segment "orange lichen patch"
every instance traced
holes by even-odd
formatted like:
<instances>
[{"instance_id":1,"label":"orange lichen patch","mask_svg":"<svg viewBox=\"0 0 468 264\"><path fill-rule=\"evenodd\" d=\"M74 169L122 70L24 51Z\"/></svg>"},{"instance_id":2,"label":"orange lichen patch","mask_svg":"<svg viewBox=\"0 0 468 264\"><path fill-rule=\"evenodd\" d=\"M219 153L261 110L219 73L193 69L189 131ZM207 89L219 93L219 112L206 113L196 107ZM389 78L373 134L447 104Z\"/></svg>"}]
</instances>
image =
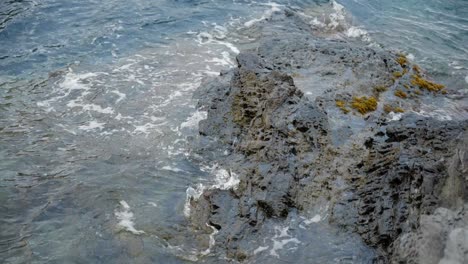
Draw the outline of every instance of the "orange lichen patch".
<instances>
[{"instance_id":1,"label":"orange lichen patch","mask_svg":"<svg viewBox=\"0 0 468 264\"><path fill-rule=\"evenodd\" d=\"M398 107L391 106L393 105L385 104L383 109L384 109L385 112L388 113L392 112L397 113L402 113L404 112L404 108L403 110L402 108L397 106Z\"/></svg>"},{"instance_id":2,"label":"orange lichen patch","mask_svg":"<svg viewBox=\"0 0 468 264\"><path fill-rule=\"evenodd\" d=\"M444 89L442 90L441 91L442 94L447 94L448 92L448 91Z\"/></svg>"},{"instance_id":3,"label":"orange lichen patch","mask_svg":"<svg viewBox=\"0 0 468 264\"><path fill-rule=\"evenodd\" d=\"M409 90L410 88L411 87L407 84L402 85L407 89Z\"/></svg>"},{"instance_id":4,"label":"orange lichen patch","mask_svg":"<svg viewBox=\"0 0 468 264\"><path fill-rule=\"evenodd\" d=\"M403 99L406 99L408 97L407 93L403 92L405 91L400 90L396 90L394 94L394 95Z\"/></svg>"},{"instance_id":5,"label":"orange lichen patch","mask_svg":"<svg viewBox=\"0 0 468 264\"><path fill-rule=\"evenodd\" d=\"M414 93L418 95L422 95L422 92L419 90L414 90Z\"/></svg>"},{"instance_id":6,"label":"orange lichen patch","mask_svg":"<svg viewBox=\"0 0 468 264\"><path fill-rule=\"evenodd\" d=\"M413 71L419 74L421 72L421 68L417 65L414 65L413 67Z\"/></svg>"},{"instance_id":7,"label":"orange lichen patch","mask_svg":"<svg viewBox=\"0 0 468 264\"><path fill-rule=\"evenodd\" d=\"M435 83L427 80L418 75L414 74L416 75L412 75L412 77L411 84L430 91L437 92L445 88L445 86L444 85Z\"/></svg>"},{"instance_id":8,"label":"orange lichen patch","mask_svg":"<svg viewBox=\"0 0 468 264\"><path fill-rule=\"evenodd\" d=\"M396 107L393 109L395 113L401 113L405 112L404 109L403 109L400 107Z\"/></svg>"},{"instance_id":9,"label":"orange lichen patch","mask_svg":"<svg viewBox=\"0 0 468 264\"><path fill-rule=\"evenodd\" d=\"M404 75L402 73L397 71L398 72L393 72L393 76L396 78L400 78Z\"/></svg>"},{"instance_id":10,"label":"orange lichen patch","mask_svg":"<svg viewBox=\"0 0 468 264\"><path fill-rule=\"evenodd\" d=\"M335 103L336 101L336 106L339 107L344 107L346 104L346 102L342 100L336 100Z\"/></svg>"},{"instance_id":11,"label":"orange lichen patch","mask_svg":"<svg viewBox=\"0 0 468 264\"><path fill-rule=\"evenodd\" d=\"M406 68L404 69L403 70L403 75L405 75L408 71L408 69Z\"/></svg>"},{"instance_id":12,"label":"orange lichen patch","mask_svg":"<svg viewBox=\"0 0 468 264\"><path fill-rule=\"evenodd\" d=\"M345 114L349 113L350 110L346 108L346 102L342 100L336 100L335 102L337 107Z\"/></svg>"},{"instance_id":13,"label":"orange lichen patch","mask_svg":"<svg viewBox=\"0 0 468 264\"><path fill-rule=\"evenodd\" d=\"M374 111L377 109L378 102L376 98L374 97L368 97L364 96L362 97L353 97L353 100L351 106L354 110L355 109L362 114L365 114L369 112Z\"/></svg>"},{"instance_id":14,"label":"orange lichen patch","mask_svg":"<svg viewBox=\"0 0 468 264\"><path fill-rule=\"evenodd\" d=\"M404 55L400 54L398 58L396 60L398 64L399 62L400 66L405 67L405 66L407 63L408 62L406 57Z\"/></svg>"}]
</instances>

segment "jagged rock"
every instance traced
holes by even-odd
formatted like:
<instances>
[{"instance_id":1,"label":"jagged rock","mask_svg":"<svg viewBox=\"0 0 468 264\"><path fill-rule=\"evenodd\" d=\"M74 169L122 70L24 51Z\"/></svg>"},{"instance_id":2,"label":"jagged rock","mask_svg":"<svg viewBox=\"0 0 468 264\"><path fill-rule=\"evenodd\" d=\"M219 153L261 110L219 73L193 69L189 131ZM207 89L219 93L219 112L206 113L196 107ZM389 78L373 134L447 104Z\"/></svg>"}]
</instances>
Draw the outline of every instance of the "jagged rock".
<instances>
[{"instance_id":1,"label":"jagged rock","mask_svg":"<svg viewBox=\"0 0 468 264\"><path fill-rule=\"evenodd\" d=\"M217 163L239 176L239 184L234 188L205 190L198 200L192 199L191 220L195 227L210 233L216 228L216 247L227 252L228 257L241 261L249 258L242 241L254 236L268 219L286 219L293 210L308 214L328 207L329 223L360 235L364 242L380 252L374 262L413 263L456 263L461 260L466 261L467 243L466 211L468 178L467 168L468 120L441 120L412 113L402 115L401 120L388 113L387 109L396 110L395 106L384 107L384 102L395 102L399 105L418 112L422 99L438 96L433 92L417 92L411 82L412 75L424 73L400 55L340 40L329 40L313 36L299 16L288 10L279 17L272 17L284 35L272 37L270 30L264 30L265 39L259 47L237 55L237 68L223 73L217 78L201 86L195 95L199 102L199 109L208 112L208 118L200 122L200 154L209 149ZM351 101L354 96L375 96L379 106L370 113L361 114L357 111L346 114L337 107L336 100ZM395 94L403 86L412 95L406 99L399 99ZM291 26L290 33L284 25Z\"/></svg>"},{"instance_id":2,"label":"jagged rock","mask_svg":"<svg viewBox=\"0 0 468 264\"><path fill-rule=\"evenodd\" d=\"M449 170L450 166L449 161L460 150L456 147L460 140L467 142L466 137L468 123L440 121L409 115L399 122L392 122L385 125L386 137L375 136L369 148L369 154L362 161L361 168L355 167L355 173L359 180L353 180L352 187L355 196L353 201L340 201L348 208L356 208L357 215L353 218L354 222L347 220L345 224L361 235L368 244L378 247L391 256L396 249L394 243L397 238L414 231L420 227L421 216L430 215L440 206L445 203L455 204L458 199L464 199L464 194L455 195L450 202L444 201L442 192L450 176ZM466 185L465 179L455 176L462 186ZM335 220L339 222L344 219L336 216Z\"/></svg>"},{"instance_id":3,"label":"jagged rock","mask_svg":"<svg viewBox=\"0 0 468 264\"><path fill-rule=\"evenodd\" d=\"M215 95L205 107L208 111L208 118L200 123L200 133L209 137L215 137L229 145L233 144L233 150L240 155L240 159L230 161L229 167L236 168L240 181L236 190L211 190L204 193L197 202L193 203L195 209L192 218L201 228L206 222L218 229L218 241L227 247L229 255L233 257L238 255L236 241L252 232L267 218L285 218L291 208L295 207L294 200L297 185L300 179L308 175L308 163L315 157L326 142L327 121L323 112L305 97L294 85L293 79L288 75L266 69L261 58L253 54L242 54L237 58L239 67L231 73L230 86L212 86L206 93Z\"/></svg>"}]
</instances>

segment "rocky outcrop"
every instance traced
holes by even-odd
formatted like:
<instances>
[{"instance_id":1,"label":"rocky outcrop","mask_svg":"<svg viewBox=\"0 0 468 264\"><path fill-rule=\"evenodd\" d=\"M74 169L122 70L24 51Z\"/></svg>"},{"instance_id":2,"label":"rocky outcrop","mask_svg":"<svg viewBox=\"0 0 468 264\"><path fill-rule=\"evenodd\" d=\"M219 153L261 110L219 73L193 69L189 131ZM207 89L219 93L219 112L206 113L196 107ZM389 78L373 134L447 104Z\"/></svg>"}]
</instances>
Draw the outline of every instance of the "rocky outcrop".
<instances>
[{"instance_id":1,"label":"rocky outcrop","mask_svg":"<svg viewBox=\"0 0 468 264\"><path fill-rule=\"evenodd\" d=\"M195 211L191 218L202 228L206 223L219 230L217 240L227 248L229 257L241 259L246 255L238 250L237 241L241 240L242 236L254 233L256 228L267 218L286 218L291 208L297 207L295 200L299 180L310 173L310 164L318 155L327 140L328 123L324 113L304 96L294 85L293 79L288 75L275 71L266 70L267 66L259 56L247 53L237 56L239 68L230 73L230 84L225 86L212 86L201 96L211 98L209 104L203 105L208 111L208 119L200 122L200 133L209 137L216 137L221 142L232 147L233 159L224 162L240 176L240 183L236 189L226 190L217 189L204 192L198 201L193 203ZM215 94L214 98L208 95Z\"/></svg>"},{"instance_id":2,"label":"rocky outcrop","mask_svg":"<svg viewBox=\"0 0 468 264\"><path fill-rule=\"evenodd\" d=\"M216 247L227 252L227 257L242 261L251 257L241 242L255 234L268 219L286 219L293 210L306 214L326 207L329 224L360 235L364 242L380 252L374 261L385 263L462 263L467 261L467 237L468 231L466 210L468 177L467 168L468 120L442 120L430 115L423 115L420 111L428 100L439 100L447 92L443 86L429 81L421 69L407 60L403 55L362 46L362 44L314 37L297 15L288 10L278 18L272 18L281 26L288 25L294 29L280 37L267 35L260 46L237 56L237 68L223 73L216 79L201 86L195 96L199 101L199 109L208 112L208 118L199 123L201 139L197 147L201 153L214 153L211 158L240 181L235 187L206 189L199 197L190 199L191 221L196 228L211 233L216 229ZM372 108L365 105L370 100Z\"/></svg>"},{"instance_id":3,"label":"rocky outcrop","mask_svg":"<svg viewBox=\"0 0 468 264\"><path fill-rule=\"evenodd\" d=\"M449 222L456 217L446 212L452 208L464 215L464 204L466 200L466 157L460 156L467 143L467 122L448 122L408 115L399 122L383 124L384 132L377 132L373 137L369 137L365 143L369 153L352 168L353 177L348 180L352 195L338 202L337 210L332 219L360 234L366 243L379 248L395 263L437 263L442 258L441 251L444 247L449 232L461 225L466 228L466 222L461 221L459 225ZM344 208L353 208L355 213L352 217L343 217L339 210ZM439 228L432 230L426 227L439 224ZM447 214L446 221L441 221L441 214ZM438 243L440 247L434 246L430 246ZM426 251L430 251L429 256Z\"/></svg>"}]
</instances>

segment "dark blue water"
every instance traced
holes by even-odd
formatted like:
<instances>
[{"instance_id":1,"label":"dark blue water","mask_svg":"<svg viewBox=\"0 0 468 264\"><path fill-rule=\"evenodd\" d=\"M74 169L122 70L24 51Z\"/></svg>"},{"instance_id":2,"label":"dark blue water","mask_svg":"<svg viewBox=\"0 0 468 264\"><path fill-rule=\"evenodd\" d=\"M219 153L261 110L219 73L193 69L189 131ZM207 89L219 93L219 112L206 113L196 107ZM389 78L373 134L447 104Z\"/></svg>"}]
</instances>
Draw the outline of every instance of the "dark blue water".
<instances>
[{"instance_id":1,"label":"dark blue water","mask_svg":"<svg viewBox=\"0 0 468 264\"><path fill-rule=\"evenodd\" d=\"M190 229L184 214L187 188L201 183L207 186L223 177L223 171L190 150L190 143L197 134L197 122L206 115L195 111L192 93L203 81L223 69L234 66L234 58L238 51L255 44L255 39L242 33L247 26L277 10L292 7L321 23L337 22L339 26L331 30L336 36L363 39L363 45L377 45L411 54L415 60L461 93L466 93L468 83L467 40L468 28L467 1L339 1L344 7L334 4L316 5L328 1L210 1L88 0L76 1L54 0L16 1L0 1L0 263L182 263L190 261L221 262L218 252L209 252L210 242ZM335 234L333 230L299 217L310 232L294 231L294 224L265 231L265 240L258 244L259 261L275 262L282 258L293 260L295 254L315 257L319 263L351 262L354 254L370 254L364 246L355 244L353 238Z\"/></svg>"}]
</instances>

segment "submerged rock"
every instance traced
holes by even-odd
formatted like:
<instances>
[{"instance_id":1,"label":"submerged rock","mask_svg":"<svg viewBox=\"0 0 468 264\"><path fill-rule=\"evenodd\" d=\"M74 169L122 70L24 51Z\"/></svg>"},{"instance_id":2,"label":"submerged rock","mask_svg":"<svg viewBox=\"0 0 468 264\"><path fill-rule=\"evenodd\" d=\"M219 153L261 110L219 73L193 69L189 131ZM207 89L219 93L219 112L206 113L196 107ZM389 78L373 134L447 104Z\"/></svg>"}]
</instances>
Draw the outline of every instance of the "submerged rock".
<instances>
[{"instance_id":1,"label":"submerged rock","mask_svg":"<svg viewBox=\"0 0 468 264\"><path fill-rule=\"evenodd\" d=\"M238 67L223 73L217 78L199 88L195 95L199 102L199 109L208 112L208 117L199 124L201 139L198 149L200 153L214 153L212 157L219 165L238 177L238 185L206 189L199 197L190 199L190 219L195 227L211 235L216 228L216 250L226 251L226 257L242 261L250 258L257 252L249 248L249 243L269 220L285 221L293 211L308 216L325 207L327 222L345 232L358 233L366 244L378 252L374 257L374 262L412 263L461 263L467 260L468 238L467 214L468 154L468 120L439 120L429 115L418 114L427 98L444 96L436 91L418 88L413 77L423 78L422 70L408 61L403 55L364 46L358 43L315 37L296 13L289 11L272 18L278 26L274 29L285 34L271 36L270 30L254 29L266 33L260 47L239 54L237 58ZM354 263L363 263L364 259L354 259Z\"/></svg>"}]
</instances>

